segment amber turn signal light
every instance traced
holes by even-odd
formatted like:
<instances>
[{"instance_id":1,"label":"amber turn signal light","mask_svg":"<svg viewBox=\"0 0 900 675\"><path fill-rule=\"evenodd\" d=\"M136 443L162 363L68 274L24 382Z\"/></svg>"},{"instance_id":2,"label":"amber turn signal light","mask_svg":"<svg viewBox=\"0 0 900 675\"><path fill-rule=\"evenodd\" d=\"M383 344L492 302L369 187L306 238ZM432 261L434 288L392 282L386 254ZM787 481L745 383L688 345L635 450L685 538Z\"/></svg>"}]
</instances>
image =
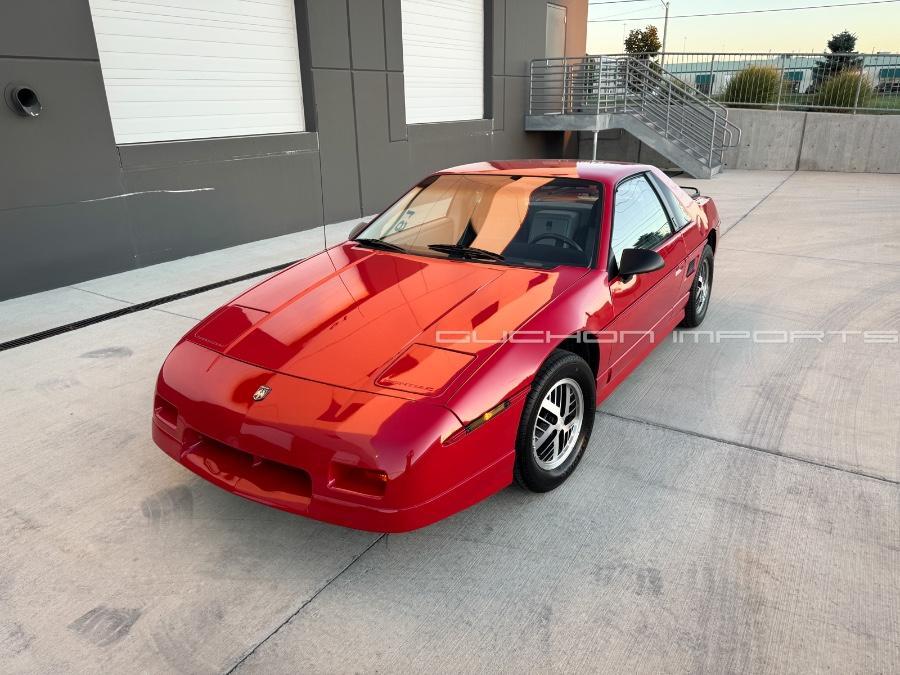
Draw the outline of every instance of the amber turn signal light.
<instances>
[{"instance_id":1,"label":"amber turn signal light","mask_svg":"<svg viewBox=\"0 0 900 675\"><path fill-rule=\"evenodd\" d=\"M493 408L484 413L468 424L465 428L466 432L471 432L478 428L509 407L510 403L509 401L504 401Z\"/></svg>"}]
</instances>

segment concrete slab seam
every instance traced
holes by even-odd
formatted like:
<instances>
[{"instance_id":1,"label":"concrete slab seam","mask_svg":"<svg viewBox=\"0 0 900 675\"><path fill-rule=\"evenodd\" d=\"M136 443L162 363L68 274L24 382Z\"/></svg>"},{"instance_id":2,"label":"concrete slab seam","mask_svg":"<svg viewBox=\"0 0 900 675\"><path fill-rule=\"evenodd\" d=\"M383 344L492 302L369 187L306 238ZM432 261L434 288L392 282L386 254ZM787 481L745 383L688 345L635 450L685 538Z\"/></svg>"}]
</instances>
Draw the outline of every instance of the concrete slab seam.
<instances>
[{"instance_id":1,"label":"concrete slab seam","mask_svg":"<svg viewBox=\"0 0 900 675\"><path fill-rule=\"evenodd\" d=\"M720 444L732 446L818 467L849 474L894 485L900 485L900 481L883 476L866 472L824 463L771 449L755 446L737 441L725 439L664 424L644 419L629 417L606 411L596 410L596 414L603 415L617 419L707 440Z\"/></svg>"},{"instance_id":2,"label":"concrete slab seam","mask_svg":"<svg viewBox=\"0 0 900 675\"><path fill-rule=\"evenodd\" d=\"M164 309L158 308L152 308L152 311L168 314L168 315L191 320L197 322L201 321L203 317L197 317L179 313Z\"/></svg>"},{"instance_id":3,"label":"concrete slab seam","mask_svg":"<svg viewBox=\"0 0 900 675\"><path fill-rule=\"evenodd\" d=\"M876 261L859 261L836 258L831 258L793 253L789 253L729 247L729 251L735 251L751 253L758 253L777 256L815 260L827 262L841 263L855 265L875 265L891 267L900 267L900 263L895 263Z\"/></svg>"},{"instance_id":4,"label":"concrete slab seam","mask_svg":"<svg viewBox=\"0 0 900 675\"><path fill-rule=\"evenodd\" d=\"M729 229L720 236L724 238L727 234L741 223L750 215L762 204L792 178L799 172L795 170L767 194L734 223Z\"/></svg>"},{"instance_id":5,"label":"concrete slab seam","mask_svg":"<svg viewBox=\"0 0 900 675\"><path fill-rule=\"evenodd\" d=\"M72 285L67 287L69 288L87 293L110 300L124 303L129 305L133 305L134 303L130 301L120 298L118 298L94 291L87 289L81 287L77 285Z\"/></svg>"},{"instance_id":6,"label":"concrete slab seam","mask_svg":"<svg viewBox=\"0 0 900 675\"><path fill-rule=\"evenodd\" d=\"M809 115L807 111L803 116L803 121L798 149L797 157L795 167L795 171L799 171L800 169L806 130Z\"/></svg>"},{"instance_id":7,"label":"concrete slab seam","mask_svg":"<svg viewBox=\"0 0 900 675\"><path fill-rule=\"evenodd\" d=\"M232 667L225 671L225 675L230 675L242 666L257 650L297 616L337 579L342 575L370 550L377 544L387 537L387 533L382 533L336 574L333 576L308 599L305 601L292 613L274 629L242 656Z\"/></svg>"}]
</instances>

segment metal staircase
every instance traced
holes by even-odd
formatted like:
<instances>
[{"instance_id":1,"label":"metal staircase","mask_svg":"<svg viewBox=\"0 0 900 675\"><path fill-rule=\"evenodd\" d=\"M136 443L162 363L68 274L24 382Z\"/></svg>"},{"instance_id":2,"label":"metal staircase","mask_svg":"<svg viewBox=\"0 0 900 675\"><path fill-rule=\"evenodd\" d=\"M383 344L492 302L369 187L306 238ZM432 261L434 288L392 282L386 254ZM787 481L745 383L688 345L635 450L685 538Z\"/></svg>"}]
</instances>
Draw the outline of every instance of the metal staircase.
<instances>
[{"instance_id":1,"label":"metal staircase","mask_svg":"<svg viewBox=\"0 0 900 675\"><path fill-rule=\"evenodd\" d=\"M710 178L722 169L724 149L739 144L740 129L727 120L728 111L724 106L676 77L647 57L627 55L591 55L581 58L561 58L531 61L529 106L524 128L529 131L585 131L594 133L594 156L596 160L597 132L610 129L624 129L695 178Z\"/></svg>"}]
</instances>

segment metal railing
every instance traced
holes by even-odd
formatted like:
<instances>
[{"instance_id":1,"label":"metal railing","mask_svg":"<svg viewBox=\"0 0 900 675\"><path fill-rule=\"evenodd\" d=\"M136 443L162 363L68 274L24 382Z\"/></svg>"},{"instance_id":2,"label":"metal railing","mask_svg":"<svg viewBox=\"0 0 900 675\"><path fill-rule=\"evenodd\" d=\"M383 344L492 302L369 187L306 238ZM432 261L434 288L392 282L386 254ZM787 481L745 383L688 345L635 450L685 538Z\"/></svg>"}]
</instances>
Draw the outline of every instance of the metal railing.
<instances>
[{"instance_id":1,"label":"metal railing","mask_svg":"<svg viewBox=\"0 0 900 675\"><path fill-rule=\"evenodd\" d=\"M851 53L841 54L819 53L665 53L665 68L667 72L729 106L784 110L805 110L834 112L900 114L900 53Z\"/></svg>"},{"instance_id":2,"label":"metal railing","mask_svg":"<svg viewBox=\"0 0 900 675\"><path fill-rule=\"evenodd\" d=\"M530 66L529 115L573 115L628 114L636 117L657 133L680 147L709 168L721 164L723 149L738 143L740 130L727 120L728 111L725 106L670 74L651 59L628 55L596 55L579 58L561 58L533 60Z\"/></svg>"}]
</instances>

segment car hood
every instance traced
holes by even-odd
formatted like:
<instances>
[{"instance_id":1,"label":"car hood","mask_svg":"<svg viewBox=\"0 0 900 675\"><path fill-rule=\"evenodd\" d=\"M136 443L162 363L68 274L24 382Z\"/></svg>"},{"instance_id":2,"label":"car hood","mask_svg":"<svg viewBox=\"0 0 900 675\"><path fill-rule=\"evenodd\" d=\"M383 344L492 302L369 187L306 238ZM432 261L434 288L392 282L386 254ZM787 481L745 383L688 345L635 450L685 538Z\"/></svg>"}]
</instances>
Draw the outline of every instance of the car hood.
<instances>
[{"instance_id":1,"label":"car hood","mask_svg":"<svg viewBox=\"0 0 900 675\"><path fill-rule=\"evenodd\" d=\"M201 324L190 338L228 356L274 371L352 389L427 396L446 389L456 376L560 293L587 270L571 268L540 270L458 261L368 250L348 242L305 260L253 288Z\"/></svg>"}]
</instances>

